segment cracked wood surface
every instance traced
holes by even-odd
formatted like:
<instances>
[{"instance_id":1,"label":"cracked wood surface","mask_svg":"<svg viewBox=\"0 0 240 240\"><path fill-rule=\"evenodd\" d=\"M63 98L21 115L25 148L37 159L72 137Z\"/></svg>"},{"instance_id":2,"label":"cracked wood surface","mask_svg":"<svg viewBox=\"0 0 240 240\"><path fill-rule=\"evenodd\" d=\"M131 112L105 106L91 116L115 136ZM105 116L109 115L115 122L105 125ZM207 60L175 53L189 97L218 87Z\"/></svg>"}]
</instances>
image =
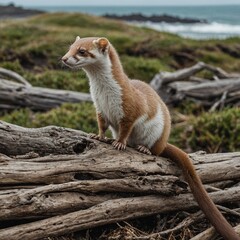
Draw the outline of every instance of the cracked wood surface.
<instances>
[{"instance_id":1,"label":"cracked wood surface","mask_svg":"<svg viewBox=\"0 0 240 240\"><path fill-rule=\"evenodd\" d=\"M95 227L119 221L151 215L155 213L183 210L190 209L197 206L197 204L194 200L191 194L183 194L178 196L174 196L170 198L159 196L146 196L140 197L124 198L106 201L102 203L85 210L82 210L30 223L12 227L6 229L0 230L0 240L13 240L18 239L27 240L31 239L32 240L41 239L45 237L60 235L68 232L72 232ZM236 187L225 191L221 191L210 193L211 198L217 203L240 201L240 187Z\"/></svg>"},{"instance_id":2,"label":"cracked wood surface","mask_svg":"<svg viewBox=\"0 0 240 240\"><path fill-rule=\"evenodd\" d=\"M40 239L44 237L61 235L68 232L80 230L129 219L152 215L153 214L197 208L197 204L194 200L192 194L188 192L187 185L182 179L181 170L172 162L164 158L142 154L133 149L128 147L126 151L117 151L109 144L90 139L86 133L79 131L52 126L36 129L29 129L1 122L0 123L0 224L19 219L26 219L29 223L21 225L16 225L0 230L0 239ZM206 154L199 152L190 155L203 182L208 184L207 190L212 191L210 195L216 203L231 203L240 201L240 190L238 184L240 177L240 153ZM211 187L212 184L218 187Z\"/></svg>"}]
</instances>

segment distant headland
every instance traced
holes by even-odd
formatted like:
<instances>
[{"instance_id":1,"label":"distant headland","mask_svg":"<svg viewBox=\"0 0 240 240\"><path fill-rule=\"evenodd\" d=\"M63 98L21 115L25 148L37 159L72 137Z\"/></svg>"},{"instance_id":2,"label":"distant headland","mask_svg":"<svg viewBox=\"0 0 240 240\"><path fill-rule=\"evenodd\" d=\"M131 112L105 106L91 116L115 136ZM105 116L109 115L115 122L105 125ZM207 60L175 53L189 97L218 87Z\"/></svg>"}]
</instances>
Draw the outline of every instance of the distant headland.
<instances>
[{"instance_id":1,"label":"distant headland","mask_svg":"<svg viewBox=\"0 0 240 240\"><path fill-rule=\"evenodd\" d=\"M0 19L13 18L22 18L39 14L44 13L44 11L30 9L26 9L22 7L16 6L12 3L11 3L7 5L0 5Z\"/></svg>"},{"instance_id":2,"label":"distant headland","mask_svg":"<svg viewBox=\"0 0 240 240\"><path fill-rule=\"evenodd\" d=\"M137 14L122 15L110 14L106 14L102 16L104 17L114 19L129 21L147 22L148 21L156 23L162 22L169 23L183 23L187 24L200 23L207 23L207 20L203 19L187 18L182 18L177 16L165 15L167 14L159 15L155 15L147 16L143 15L140 13L135 13Z\"/></svg>"},{"instance_id":3,"label":"distant headland","mask_svg":"<svg viewBox=\"0 0 240 240\"><path fill-rule=\"evenodd\" d=\"M103 15L103 17L107 18L120 20L129 21L147 22L148 21L156 23L164 22L167 23L182 23L186 24L203 23L207 23L207 20L203 19L191 18L186 18L175 16L164 14L158 15L154 14L149 16L144 15L140 13L132 13L127 15L107 14ZM28 9L18 6L16 6L12 3L11 3L7 5L0 5L0 19L13 18L22 18L31 16L44 13L42 10Z\"/></svg>"}]
</instances>

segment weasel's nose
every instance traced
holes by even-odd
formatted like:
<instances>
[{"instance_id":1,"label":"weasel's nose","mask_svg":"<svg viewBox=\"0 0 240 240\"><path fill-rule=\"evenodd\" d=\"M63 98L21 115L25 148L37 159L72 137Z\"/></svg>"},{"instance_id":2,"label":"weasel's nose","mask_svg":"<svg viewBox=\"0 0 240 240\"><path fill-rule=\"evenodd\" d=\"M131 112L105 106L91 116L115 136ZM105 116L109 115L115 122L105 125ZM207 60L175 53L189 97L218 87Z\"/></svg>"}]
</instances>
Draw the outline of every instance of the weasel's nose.
<instances>
[{"instance_id":1,"label":"weasel's nose","mask_svg":"<svg viewBox=\"0 0 240 240\"><path fill-rule=\"evenodd\" d=\"M61 60L64 62L66 62L68 59L68 57L64 56L63 56Z\"/></svg>"}]
</instances>

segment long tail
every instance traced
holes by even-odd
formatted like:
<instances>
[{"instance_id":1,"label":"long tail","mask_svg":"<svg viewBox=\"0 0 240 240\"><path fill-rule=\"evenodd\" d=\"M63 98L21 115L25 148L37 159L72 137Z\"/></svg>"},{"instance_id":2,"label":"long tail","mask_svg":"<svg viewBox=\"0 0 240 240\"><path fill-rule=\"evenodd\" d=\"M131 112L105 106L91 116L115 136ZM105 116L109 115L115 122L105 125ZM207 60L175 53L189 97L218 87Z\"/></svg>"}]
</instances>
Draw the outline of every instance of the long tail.
<instances>
[{"instance_id":1,"label":"long tail","mask_svg":"<svg viewBox=\"0 0 240 240\"><path fill-rule=\"evenodd\" d=\"M204 213L211 223L215 228L220 235L226 240L240 240L240 238L234 230L217 208L209 196L204 187L199 177L196 172L191 160L187 154L180 149L168 143L166 147L161 155L169 158L178 164L182 169L185 177L197 202Z\"/></svg>"}]
</instances>

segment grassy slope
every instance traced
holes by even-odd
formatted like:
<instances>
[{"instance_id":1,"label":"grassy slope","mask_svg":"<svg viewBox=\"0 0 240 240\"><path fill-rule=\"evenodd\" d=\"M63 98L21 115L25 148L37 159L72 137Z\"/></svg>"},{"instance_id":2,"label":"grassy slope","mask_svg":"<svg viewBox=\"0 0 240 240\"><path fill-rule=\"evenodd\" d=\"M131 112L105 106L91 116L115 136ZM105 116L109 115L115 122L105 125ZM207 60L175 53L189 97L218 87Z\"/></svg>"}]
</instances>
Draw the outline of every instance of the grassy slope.
<instances>
[{"instance_id":1,"label":"grassy slope","mask_svg":"<svg viewBox=\"0 0 240 240\"><path fill-rule=\"evenodd\" d=\"M148 82L160 70L172 70L190 65L197 61L203 61L223 68L228 71L239 71L240 67L240 58L235 56L234 52L238 47L239 38L233 38L222 41L213 40L203 41L198 41L181 38L175 35L167 33L160 33L149 29L133 27L123 23L92 16L80 14L69 14L57 13L55 14L46 14L25 20L17 21L8 21L0 23L0 66L15 70L21 74L30 81L33 85L40 86L63 89L68 89L77 91L88 92L88 85L86 77L82 71L74 72L62 68L58 60L66 51L71 43L78 34L82 37L91 36L105 36L111 41L118 51L126 72L131 78L138 78ZM59 108L46 113L33 113L29 110L17 110L10 114L6 114L3 119L20 125L37 127L46 125L53 124L82 129L89 132L97 131L95 119L94 109L91 105L77 104L79 105L67 104ZM185 140L190 133L182 134L186 132L182 127L174 129L172 140L181 146L186 146ZM199 125L207 124L209 118L213 123L215 114L204 115L205 121L204 123L191 117L187 125L194 126L194 129L198 129ZM199 134L195 133L192 136L190 145L194 150L198 146L205 147L205 145L198 145ZM232 150L239 149L238 143L232 143L223 150ZM206 126L207 132L201 132L204 136L208 136L212 129ZM227 130L230 135L233 130L234 125L230 124ZM220 133L212 143L216 144L215 140L222 136ZM215 147L211 147L209 151L216 151ZM236 117L236 113L231 115ZM233 142L236 139L231 138ZM222 116L220 112L218 116ZM198 119L202 119L201 115Z\"/></svg>"}]
</instances>

